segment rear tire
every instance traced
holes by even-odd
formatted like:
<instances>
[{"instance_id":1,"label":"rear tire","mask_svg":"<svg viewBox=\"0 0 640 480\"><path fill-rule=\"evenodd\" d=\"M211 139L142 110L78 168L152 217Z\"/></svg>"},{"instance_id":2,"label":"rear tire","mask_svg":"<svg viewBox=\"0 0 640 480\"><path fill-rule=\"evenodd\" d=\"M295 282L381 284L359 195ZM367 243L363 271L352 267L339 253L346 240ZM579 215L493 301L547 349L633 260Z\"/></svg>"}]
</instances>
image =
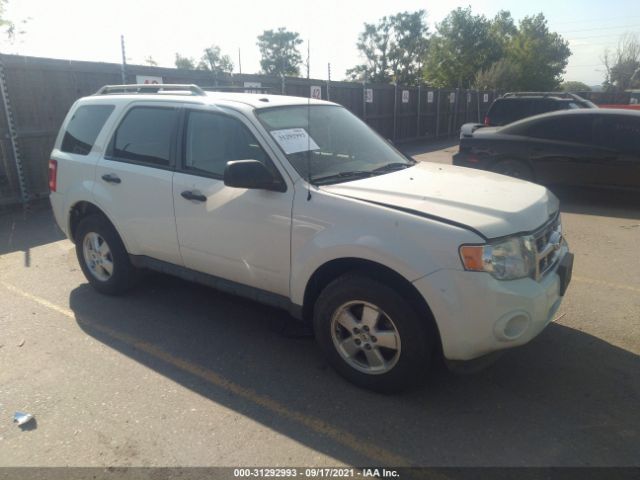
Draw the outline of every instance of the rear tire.
<instances>
[{"instance_id":1,"label":"rear tire","mask_svg":"<svg viewBox=\"0 0 640 480\"><path fill-rule=\"evenodd\" d=\"M134 286L138 279L138 271L131 263L123 243L115 229L103 215L93 214L82 219L77 226L75 240L76 254L84 275L92 286L101 293L109 295L120 295Z\"/></svg>"},{"instance_id":2,"label":"rear tire","mask_svg":"<svg viewBox=\"0 0 640 480\"><path fill-rule=\"evenodd\" d=\"M422 385L427 377L436 337L433 322L427 312L417 312L410 302L392 288L360 273L348 273L331 282L320 294L314 308L314 327L316 338L328 361L337 372L353 383L363 388L386 393L395 392Z\"/></svg>"},{"instance_id":3,"label":"rear tire","mask_svg":"<svg viewBox=\"0 0 640 480\"><path fill-rule=\"evenodd\" d=\"M501 160L493 164L490 169L492 172L509 176L523 180L529 181L533 181L533 173L530 167L524 161L507 159L505 160Z\"/></svg>"}]
</instances>

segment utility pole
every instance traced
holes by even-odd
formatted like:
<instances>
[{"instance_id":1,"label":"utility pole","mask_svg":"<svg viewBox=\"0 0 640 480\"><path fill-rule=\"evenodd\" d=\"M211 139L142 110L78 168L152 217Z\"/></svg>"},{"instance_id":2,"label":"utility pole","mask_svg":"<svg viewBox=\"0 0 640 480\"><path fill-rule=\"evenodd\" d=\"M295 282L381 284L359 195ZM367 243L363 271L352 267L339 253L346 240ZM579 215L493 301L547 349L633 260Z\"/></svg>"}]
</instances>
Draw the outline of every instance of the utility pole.
<instances>
[{"instance_id":1,"label":"utility pole","mask_svg":"<svg viewBox=\"0 0 640 480\"><path fill-rule=\"evenodd\" d=\"M239 74L242 74L241 55L241 50L242 49L238 48L238 60L239 70Z\"/></svg>"},{"instance_id":2,"label":"utility pole","mask_svg":"<svg viewBox=\"0 0 640 480\"><path fill-rule=\"evenodd\" d=\"M122 58L121 71L122 85L126 84L126 61L125 48L125 44L124 35L121 35L121 50Z\"/></svg>"},{"instance_id":3,"label":"utility pole","mask_svg":"<svg viewBox=\"0 0 640 480\"><path fill-rule=\"evenodd\" d=\"M330 91L331 73L331 65L332 64L328 63L328 71L327 90L327 100L330 100Z\"/></svg>"},{"instance_id":4,"label":"utility pole","mask_svg":"<svg viewBox=\"0 0 640 480\"><path fill-rule=\"evenodd\" d=\"M308 39L307 58L307 62L306 68L307 72L307 76L306 77L308 81L310 77L310 42Z\"/></svg>"}]
</instances>

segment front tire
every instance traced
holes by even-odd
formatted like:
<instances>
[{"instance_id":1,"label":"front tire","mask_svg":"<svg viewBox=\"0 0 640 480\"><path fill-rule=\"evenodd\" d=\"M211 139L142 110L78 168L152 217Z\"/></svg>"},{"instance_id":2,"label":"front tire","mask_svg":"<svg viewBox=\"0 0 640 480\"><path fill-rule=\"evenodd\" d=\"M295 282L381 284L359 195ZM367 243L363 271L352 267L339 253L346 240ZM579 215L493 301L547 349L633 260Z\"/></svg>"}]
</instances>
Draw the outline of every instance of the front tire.
<instances>
[{"instance_id":1,"label":"front tire","mask_svg":"<svg viewBox=\"0 0 640 480\"><path fill-rule=\"evenodd\" d=\"M135 285L138 278L138 271L131 263L127 252L116 230L103 215L94 214L83 218L77 226L75 240L76 254L82 270L92 287L101 293L111 295L118 295L125 292Z\"/></svg>"},{"instance_id":2,"label":"front tire","mask_svg":"<svg viewBox=\"0 0 640 480\"><path fill-rule=\"evenodd\" d=\"M436 338L433 323L427 312L418 312L410 302L392 288L361 273L350 273L337 278L324 289L317 300L314 310L314 327L316 338L328 361L337 372L358 386L375 391L388 393L419 386L426 380Z\"/></svg>"}]
</instances>

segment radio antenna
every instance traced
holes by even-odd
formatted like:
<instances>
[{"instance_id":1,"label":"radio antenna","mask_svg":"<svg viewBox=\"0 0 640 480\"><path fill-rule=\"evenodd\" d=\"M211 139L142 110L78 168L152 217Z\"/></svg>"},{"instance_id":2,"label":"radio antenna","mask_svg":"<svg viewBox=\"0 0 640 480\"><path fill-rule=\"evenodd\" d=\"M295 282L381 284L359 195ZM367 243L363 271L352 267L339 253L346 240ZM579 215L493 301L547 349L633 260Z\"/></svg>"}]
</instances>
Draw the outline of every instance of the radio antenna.
<instances>
[{"instance_id":1,"label":"radio antenna","mask_svg":"<svg viewBox=\"0 0 640 480\"><path fill-rule=\"evenodd\" d=\"M311 147L311 134L310 113L311 87L309 86L309 92L307 111L307 144L308 142L307 151L307 201L311 201L311 169L310 165ZM309 79L310 50L308 40L307 63L307 79Z\"/></svg>"}]
</instances>

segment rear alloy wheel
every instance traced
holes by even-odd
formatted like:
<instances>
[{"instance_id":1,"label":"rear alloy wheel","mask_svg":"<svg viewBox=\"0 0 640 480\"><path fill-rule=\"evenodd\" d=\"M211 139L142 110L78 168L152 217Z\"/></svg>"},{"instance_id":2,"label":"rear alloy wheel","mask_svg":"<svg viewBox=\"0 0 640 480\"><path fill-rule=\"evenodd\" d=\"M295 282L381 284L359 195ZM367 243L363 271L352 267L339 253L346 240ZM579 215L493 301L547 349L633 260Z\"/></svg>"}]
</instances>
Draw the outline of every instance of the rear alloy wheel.
<instances>
[{"instance_id":1,"label":"rear alloy wheel","mask_svg":"<svg viewBox=\"0 0 640 480\"><path fill-rule=\"evenodd\" d=\"M501 160L492 165L491 171L523 180L531 181L533 177L530 167L525 163L519 160Z\"/></svg>"},{"instance_id":2,"label":"rear alloy wheel","mask_svg":"<svg viewBox=\"0 0 640 480\"><path fill-rule=\"evenodd\" d=\"M437 334L430 313L420 311L404 296L387 284L377 281L363 273L355 272L345 274L327 285L318 298L314 307L314 329L316 338L328 361L342 376L361 387L380 392L394 392L421 385L427 376Z\"/></svg>"},{"instance_id":3,"label":"rear alloy wheel","mask_svg":"<svg viewBox=\"0 0 640 480\"><path fill-rule=\"evenodd\" d=\"M94 232L90 232L85 235L82 245L84 260L91 274L98 280L103 282L108 281L113 273L113 257L108 243L98 234Z\"/></svg>"},{"instance_id":4,"label":"rear alloy wheel","mask_svg":"<svg viewBox=\"0 0 640 480\"><path fill-rule=\"evenodd\" d=\"M93 287L100 292L111 295L117 295L123 293L134 285L138 279L140 273L131 263L127 252L116 230L104 216L97 214L92 214L80 220L75 233L76 254L81 267L86 278Z\"/></svg>"}]
</instances>

